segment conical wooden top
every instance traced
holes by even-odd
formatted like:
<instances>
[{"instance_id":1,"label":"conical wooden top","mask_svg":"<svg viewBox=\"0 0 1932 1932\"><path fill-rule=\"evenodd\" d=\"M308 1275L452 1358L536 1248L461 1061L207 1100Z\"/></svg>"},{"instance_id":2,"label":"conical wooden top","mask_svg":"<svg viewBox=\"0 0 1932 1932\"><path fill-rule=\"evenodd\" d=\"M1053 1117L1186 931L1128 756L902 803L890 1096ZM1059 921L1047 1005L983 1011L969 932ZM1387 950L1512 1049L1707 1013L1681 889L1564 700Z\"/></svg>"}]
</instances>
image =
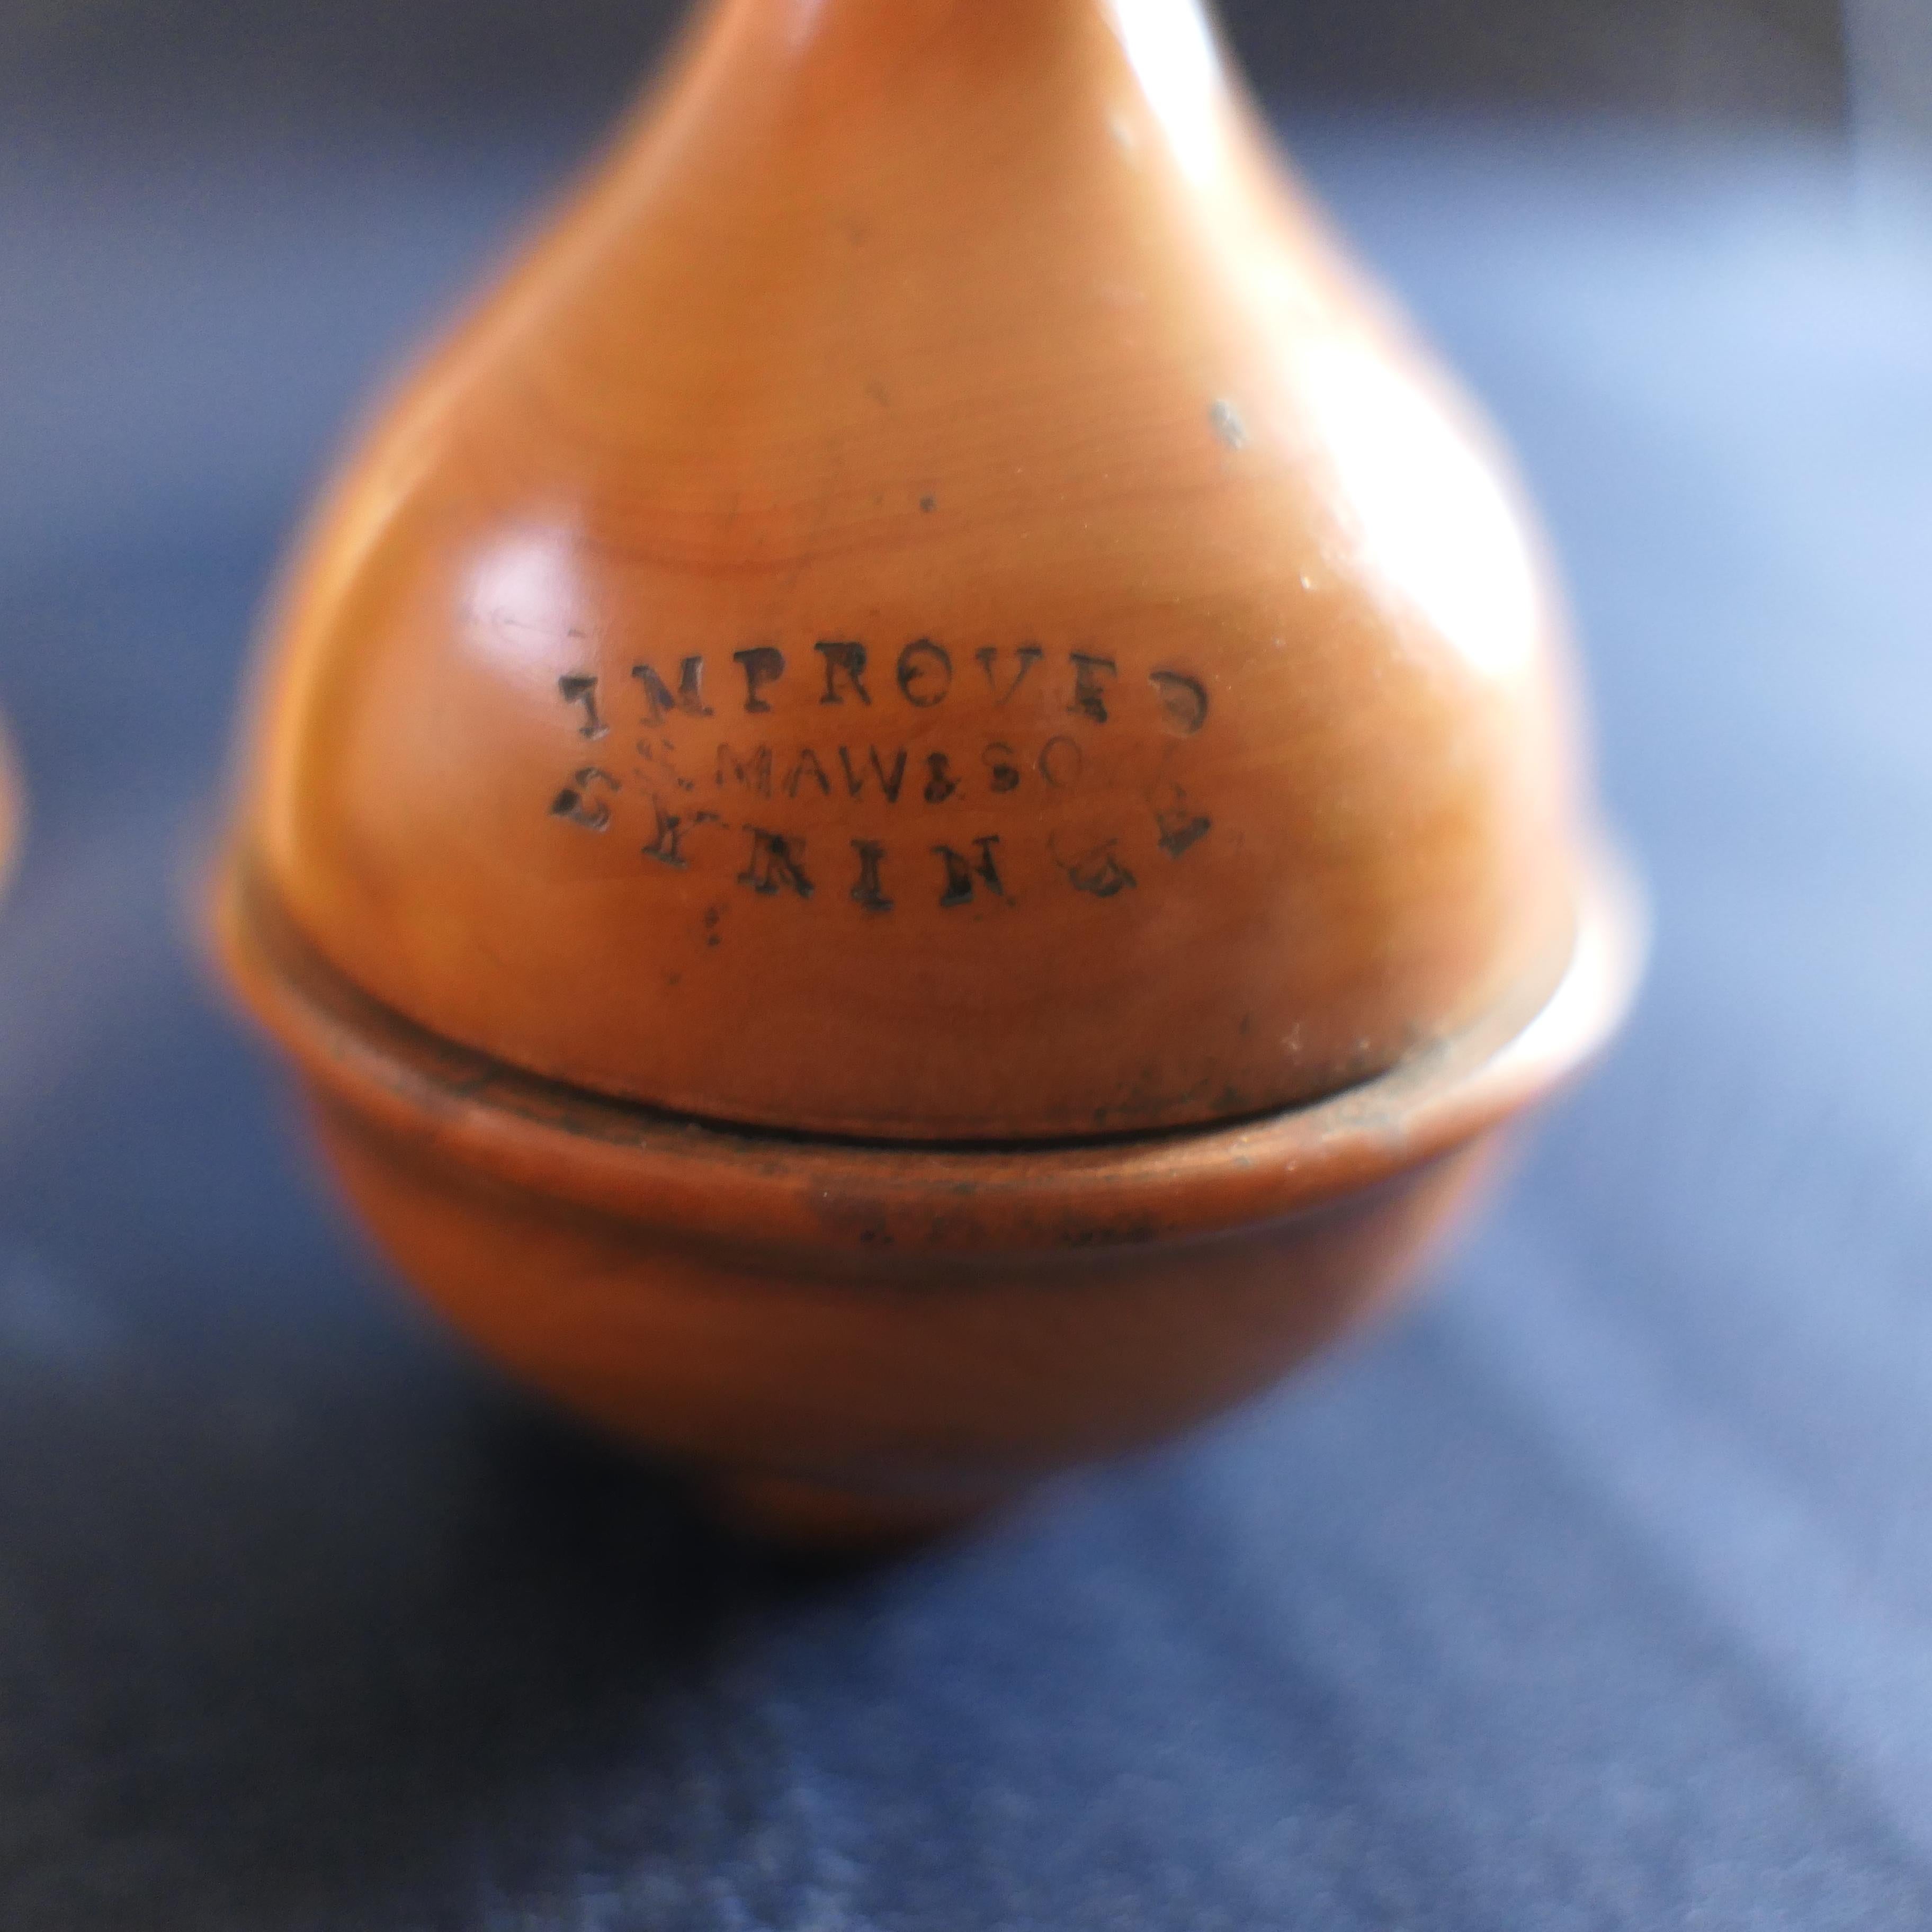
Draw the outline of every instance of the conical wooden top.
<instances>
[{"instance_id":1,"label":"conical wooden top","mask_svg":"<svg viewBox=\"0 0 1932 1932\"><path fill-rule=\"evenodd\" d=\"M1574 866L1574 747L1558 616L1510 483L1470 411L1345 262L1227 89L1207 26L1186 0L728 0L704 16L665 82L565 214L412 382L346 473L288 590L262 704L239 848L256 882L349 981L409 1022L529 1072L718 1120L887 1139L1026 1140L1166 1128L1285 1107L1371 1075L1500 1003L1533 1007L1568 958Z\"/></svg>"}]
</instances>

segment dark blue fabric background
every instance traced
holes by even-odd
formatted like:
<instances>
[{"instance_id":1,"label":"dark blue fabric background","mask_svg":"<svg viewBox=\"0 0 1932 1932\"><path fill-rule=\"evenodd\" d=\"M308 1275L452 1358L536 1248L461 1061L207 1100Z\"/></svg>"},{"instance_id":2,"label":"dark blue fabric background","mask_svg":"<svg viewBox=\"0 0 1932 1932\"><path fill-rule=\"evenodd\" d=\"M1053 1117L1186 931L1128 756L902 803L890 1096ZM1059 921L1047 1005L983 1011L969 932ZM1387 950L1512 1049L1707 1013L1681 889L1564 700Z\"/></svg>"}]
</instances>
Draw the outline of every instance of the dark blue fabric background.
<instances>
[{"instance_id":1,"label":"dark blue fabric background","mask_svg":"<svg viewBox=\"0 0 1932 1932\"><path fill-rule=\"evenodd\" d=\"M1607 790L1654 886L1660 942L1645 1005L1614 1059L1549 1122L1510 1195L1428 1300L1208 1436L1065 1483L967 1540L858 1574L792 1571L718 1539L656 1478L536 1412L472 1364L386 1283L309 1176L280 1079L225 1016L195 957L192 900L247 632L280 542L353 398L514 227L568 146L500 128L466 146L64 128L22 118L7 129L0 224L0 691L32 788L32 844L0 921L0 1927L56 1928L890 1928L890 1932L1221 1932L1221 1928L1918 1928L1932 1918L1932 250L1827 158L1762 142L1696 150L1628 133L1310 128L1297 146L1342 215L1514 435L1568 560L1593 659Z\"/></svg>"}]
</instances>

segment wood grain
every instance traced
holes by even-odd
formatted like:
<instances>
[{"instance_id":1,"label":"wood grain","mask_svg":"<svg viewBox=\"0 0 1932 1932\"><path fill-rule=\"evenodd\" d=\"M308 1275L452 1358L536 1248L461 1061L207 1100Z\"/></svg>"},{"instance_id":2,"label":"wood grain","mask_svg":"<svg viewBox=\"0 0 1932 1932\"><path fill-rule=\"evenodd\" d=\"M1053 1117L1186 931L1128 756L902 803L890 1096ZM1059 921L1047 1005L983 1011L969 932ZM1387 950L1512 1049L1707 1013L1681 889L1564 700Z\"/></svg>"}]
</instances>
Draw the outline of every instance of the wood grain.
<instances>
[{"instance_id":1,"label":"wood grain","mask_svg":"<svg viewBox=\"0 0 1932 1932\"><path fill-rule=\"evenodd\" d=\"M1340 251L1227 78L1192 0L724 0L705 13L605 162L392 402L332 491L289 580L258 704L224 902L230 958L320 1090L331 1155L406 1271L490 1349L606 1422L747 1474L748 1496L862 1486L970 1496L1192 1419L1270 1378L1400 1274L1471 1171L1482 1136L1602 1037L1629 975L1578 994L1624 912L1595 850L1561 604L1505 462L1473 410ZM1508 1091L1494 1073L1551 1011L1572 1012L1563 1050Z\"/></svg>"}]
</instances>

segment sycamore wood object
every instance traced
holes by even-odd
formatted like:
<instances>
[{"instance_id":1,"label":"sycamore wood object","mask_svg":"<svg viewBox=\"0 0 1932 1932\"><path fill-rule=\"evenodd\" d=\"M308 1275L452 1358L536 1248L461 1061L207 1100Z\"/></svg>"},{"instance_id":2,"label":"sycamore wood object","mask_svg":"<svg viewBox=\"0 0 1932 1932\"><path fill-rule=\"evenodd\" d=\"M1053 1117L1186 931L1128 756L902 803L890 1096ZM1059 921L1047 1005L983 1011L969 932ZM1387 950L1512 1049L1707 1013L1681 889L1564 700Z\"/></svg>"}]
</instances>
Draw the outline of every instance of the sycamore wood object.
<instances>
[{"instance_id":1,"label":"sycamore wood object","mask_svg":"<svg viewBox=\"0 0 1932 1932\"><path fill-rule=\"evenodd\" d=\"M717 0L575 198L394 398L326 501L284 590L255 705L219 907L229 969L302 1071L334 1167L404 1274L486 1350L589 1418L699 1467L724 1505L784 1534L864 1534L969 1513L1049 1471L1180 1428L1264 1386L1402 1280L1489 1160L1498 1127L1580 1065L1614 1027L1634 980L1639 921L1591 810L1564 620L1539 542L1490 433L1332 237L1228 77L1194 0Z\"/></svg>"}]
</instances>

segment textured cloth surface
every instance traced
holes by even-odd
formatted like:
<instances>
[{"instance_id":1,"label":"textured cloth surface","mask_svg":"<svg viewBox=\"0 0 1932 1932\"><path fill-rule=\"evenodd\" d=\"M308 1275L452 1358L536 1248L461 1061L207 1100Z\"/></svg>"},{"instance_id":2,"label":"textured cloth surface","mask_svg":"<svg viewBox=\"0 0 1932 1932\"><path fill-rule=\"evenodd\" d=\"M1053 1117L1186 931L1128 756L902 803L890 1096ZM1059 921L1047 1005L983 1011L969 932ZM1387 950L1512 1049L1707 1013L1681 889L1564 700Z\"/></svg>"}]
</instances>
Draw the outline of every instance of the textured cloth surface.
<instances>
[{"instance_id":1,"label":"textured cloth surface","mask_svg":"<svg viewBox=\"0 0 1932 1932\"><path fill-rule=\"evenodd\" d=\"M1932 262L1860 206L1829 161L1768 147L1670 153L1612 134L1316 129L1299 144L1322 188L1514 435L1567 559L1592 656L1606 788L1654 888L1660 942L1645 1004L1613 1059L1547 1122L1506 1198L1426 1300L1261 1405L1192 1442L1063 1483L965 1540L858 1574L787 1572L714 1537L658 1479L535 1410L472 1364L389 1286L310 1178L283 1082L223 1013L196 957L193 902L251 611L335 427L376 368L484 259L557 167L563 143L382 151L263 138L248 150L20 125L0 184L0 691L32 786L32 841L0 921L0 1926L55 1928L868 1928L913 1932L1347 1928L1924 1928L1932 1916Z\"/></svg>"}]
</instances>

